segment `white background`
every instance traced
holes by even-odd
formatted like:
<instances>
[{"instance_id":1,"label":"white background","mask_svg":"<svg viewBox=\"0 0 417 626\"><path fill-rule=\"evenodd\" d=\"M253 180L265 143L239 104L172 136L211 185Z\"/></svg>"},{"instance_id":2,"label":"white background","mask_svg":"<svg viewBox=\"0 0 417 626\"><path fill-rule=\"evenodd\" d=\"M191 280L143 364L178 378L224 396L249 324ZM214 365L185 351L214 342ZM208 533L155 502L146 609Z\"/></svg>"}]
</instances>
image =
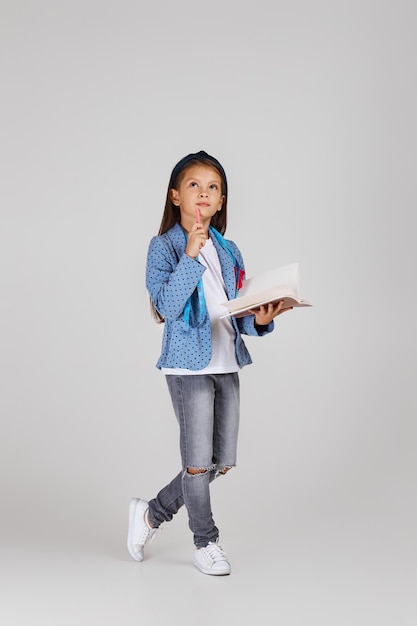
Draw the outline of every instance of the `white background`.
<instances>
[{"instance_id":1,"label":"white background","mask_svg":"<svg viewBox=\"0 0 417 626\"><path fill-rule=\"evenodd\" d=\"M416 625L416 295L415 278L417 10L413 1L363 1L187 2L2 0L1 5L1 387L1 617L5 624L148 624L239 624L243 619L273 626ZM242 416L238 468L213 486L213 506L223 545L232 561L232 576L219 579L201 575L192 565L192 539L183 510L149 548L144 563L133 563L125 548L128 502L133 495L149 499L179 470L178 434L163 376L156 368L162 329L151 320L144 279L147 245L159 228L170 171L180 157L202 149L218 157L227 171L230 189L228 237L236 241L244 254L248 274L295 261L300 263L302 295L315 303L312 309L298 309L279 318L273 336L245 340L255 363L241 372Z\"/></svg>"}]
</instances>

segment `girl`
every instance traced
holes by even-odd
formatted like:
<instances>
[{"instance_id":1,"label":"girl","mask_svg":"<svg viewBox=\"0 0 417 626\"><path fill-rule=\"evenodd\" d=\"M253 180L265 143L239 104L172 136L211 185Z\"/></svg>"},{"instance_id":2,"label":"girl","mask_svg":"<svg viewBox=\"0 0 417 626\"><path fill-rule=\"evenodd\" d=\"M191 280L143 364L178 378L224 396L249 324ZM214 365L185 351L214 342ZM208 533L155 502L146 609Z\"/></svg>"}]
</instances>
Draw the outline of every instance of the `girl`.
<instances>
[{"instance_id":1,"label":"girl","mask_svg":"<svg viewBox=\"0 0 417 626\"><path fill-rule=\"evenodd\" d=\"M235 466L239 419L239 369L252 362L241 334L263 336L273 330L275 317L284 311L283 302L261 306L242 318L220 318L226 311L219 303L235 297L244 277L244 267L241 254L235 243L223 238L227 222L227 181L225 172L219 161L205 152L201 151L184 157L174 168L169 182L165 208L158 236L152 238L148 249L146 281L155 318L165 323L160 357L156 365L165 375L179 427L182 470L150 502L135 497L130 503L127 547L130 554L137 561L143 560L145 546L163 522L169 521L184 503L195 544L194 564L202 573L213 575L230 575L231 567L218 541L219 533L212 515L210 500L210 482Z\"/></svg>"}]
</instances>

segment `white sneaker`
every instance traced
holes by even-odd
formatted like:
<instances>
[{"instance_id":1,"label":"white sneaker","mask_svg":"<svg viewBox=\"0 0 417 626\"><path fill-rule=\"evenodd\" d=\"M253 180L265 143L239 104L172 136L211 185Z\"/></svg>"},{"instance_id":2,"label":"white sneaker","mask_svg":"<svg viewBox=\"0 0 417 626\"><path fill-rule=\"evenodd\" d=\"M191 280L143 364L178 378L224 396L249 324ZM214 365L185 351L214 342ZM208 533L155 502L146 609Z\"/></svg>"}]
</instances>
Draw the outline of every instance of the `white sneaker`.
<instances>
[{"instance_id":1,"label":"white sneaker","mask_svg":"<svg viewBox=\"0 0 417 626\"><path fill-rule=\"evenodd\" d=\"M207 546L196 550L193 561L195 566L203 573L211 575L227 575L231 573L231 567L221 546L216 543L210 542Z\"/></svg>"},{"instance_id":2,"label":"white sneaker","mask_svg":"<svg viewBox=\"0 0 417 626\"><path fill-rule=\"evenodd\" d=\"M153 538L158 529L150 527L148 520L148 516L149 506L147 501L137 498L133 498L130 503L129 514L129 525L127 543L127 547L130 554L135 561L142 561L144 557L143 549L146 543Z\"/></svg>"}]
</instances>

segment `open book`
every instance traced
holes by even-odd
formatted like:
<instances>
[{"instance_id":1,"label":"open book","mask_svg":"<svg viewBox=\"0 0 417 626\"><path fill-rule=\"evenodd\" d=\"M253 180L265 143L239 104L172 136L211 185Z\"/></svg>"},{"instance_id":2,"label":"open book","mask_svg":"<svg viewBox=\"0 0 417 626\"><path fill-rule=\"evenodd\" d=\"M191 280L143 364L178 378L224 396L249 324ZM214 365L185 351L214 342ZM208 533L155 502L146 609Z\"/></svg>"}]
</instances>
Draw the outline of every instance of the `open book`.
<instances>
[{"instance_id":1,"label":"open book","mask_svg":"<svg viewBox=\"0 0 417 626\"><path fill-rule=\"evenodd\" d=\"M299 272L298 263L293 263L285 266L266 271L256 276L244 280L237 297L221 304L228 310L221 318L230 316L241 317L249 314L249 310L274 301L284 300L284 307L301 307L312 306L311 302L300 297L299 288Z\"/></svg>"}]
</instances>

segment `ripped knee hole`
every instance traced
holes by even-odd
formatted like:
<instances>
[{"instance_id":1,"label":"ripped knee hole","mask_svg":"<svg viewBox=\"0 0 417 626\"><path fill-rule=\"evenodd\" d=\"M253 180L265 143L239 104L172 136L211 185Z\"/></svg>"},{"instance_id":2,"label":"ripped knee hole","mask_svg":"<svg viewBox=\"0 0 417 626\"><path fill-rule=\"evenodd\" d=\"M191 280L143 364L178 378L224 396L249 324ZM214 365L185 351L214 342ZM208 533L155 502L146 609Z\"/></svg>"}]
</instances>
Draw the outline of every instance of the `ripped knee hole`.
<instances>
[{"instance_id":1,"label":"ripped knee hole","mask_svg":"<svg viewBox=\"0 0 417 626\"><path fill-rule=\"evenodd\" d=\"M187 473L194 475L203 474L210 470L203 468L199 468L187 467ZM229 466L225 467L220 470L218 470L218 474L224 475L232 468Z\"/></svg>"},{"instance_id":2,"label":"ripped knee hole","mask_svg":"<svg viewBox=\"0 0 417 626\"><path fill-rule=\"evenodd\" d=\"M187 469L187 473L195 475L198 474L202 474L207 472L208 470L204 468L198 468L200 469L189 467Z\"/></svg>"}]
</instances>

